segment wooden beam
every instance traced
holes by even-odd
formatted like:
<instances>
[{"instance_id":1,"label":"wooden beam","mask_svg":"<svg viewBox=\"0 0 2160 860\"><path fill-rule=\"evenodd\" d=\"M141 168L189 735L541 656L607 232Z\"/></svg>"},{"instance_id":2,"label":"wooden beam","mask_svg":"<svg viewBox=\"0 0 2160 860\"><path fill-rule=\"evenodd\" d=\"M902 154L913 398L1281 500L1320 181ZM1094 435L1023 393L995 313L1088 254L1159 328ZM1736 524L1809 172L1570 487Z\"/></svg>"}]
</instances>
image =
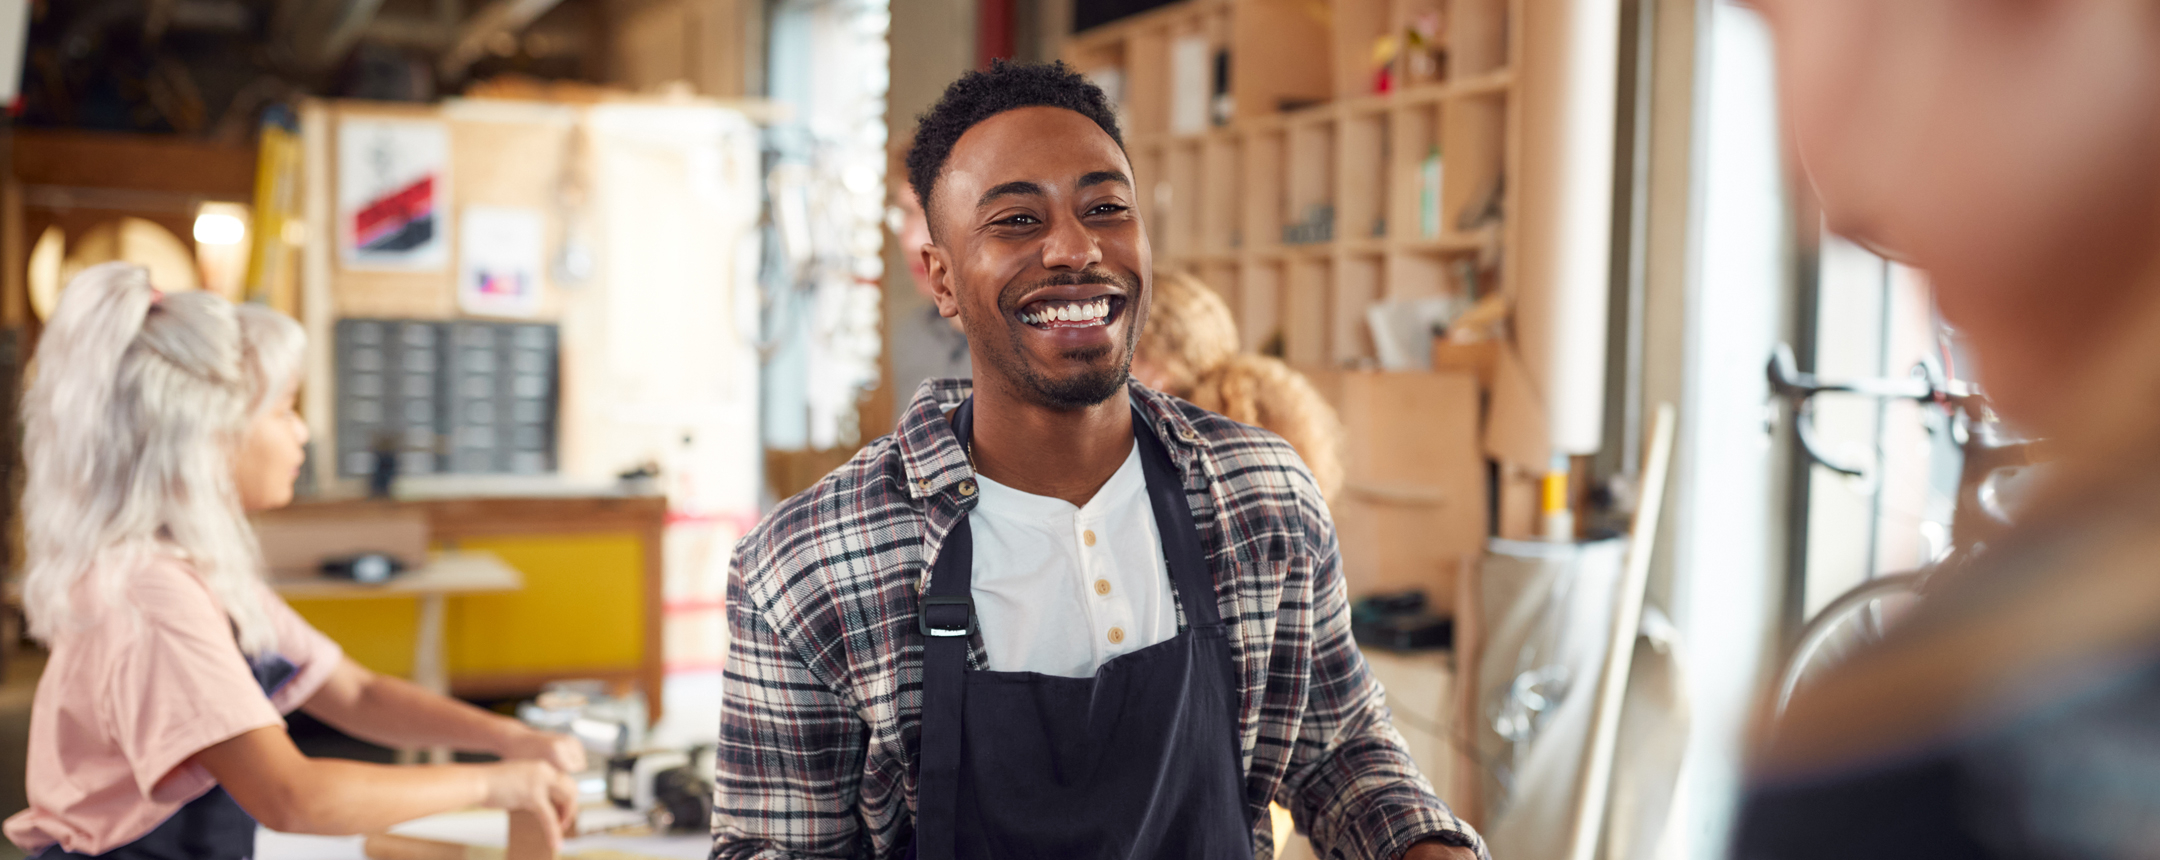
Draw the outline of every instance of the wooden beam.
<instances>
[{"instance_id":1,"label":"wooden beam","mask_svg":"<svg viewBox=\"0 0 2160 860\"><path fill-rule=\"evenodd\" d=\"M15 179L25 185L154 192L222 200L249 201L253 198L257 153L255 147L227 145L166 135L147 135L25 129L14 132L10 161Z\"/></svg>"}]
</instances>

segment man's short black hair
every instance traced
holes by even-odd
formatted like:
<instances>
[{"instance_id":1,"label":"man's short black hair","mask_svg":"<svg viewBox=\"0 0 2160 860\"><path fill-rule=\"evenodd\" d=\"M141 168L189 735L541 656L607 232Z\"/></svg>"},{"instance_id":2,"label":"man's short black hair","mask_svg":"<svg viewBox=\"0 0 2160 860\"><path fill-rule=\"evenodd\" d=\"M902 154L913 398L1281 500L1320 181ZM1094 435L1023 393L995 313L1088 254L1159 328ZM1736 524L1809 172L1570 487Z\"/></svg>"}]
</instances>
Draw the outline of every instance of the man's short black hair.
<instances>
[{"instance_id":1,"label":"man's short black hair","mask_svg":"<svg viewBox=\"0 0 2160 860\"><path fill-rule=\"evenodd\" d=\"M1044 64L1025 64L994 60L988 71L968 72L950 85L936 105L919 117L914 143L906 161L909 179L927 215L936 181L957 141L972 127L997 114L1022 107L1043 106L1063 108L1079 113L1096 123L1122 150L1124 146L1112 107L1101 89L1061 61Z\"/></svg>"}]
</instances>

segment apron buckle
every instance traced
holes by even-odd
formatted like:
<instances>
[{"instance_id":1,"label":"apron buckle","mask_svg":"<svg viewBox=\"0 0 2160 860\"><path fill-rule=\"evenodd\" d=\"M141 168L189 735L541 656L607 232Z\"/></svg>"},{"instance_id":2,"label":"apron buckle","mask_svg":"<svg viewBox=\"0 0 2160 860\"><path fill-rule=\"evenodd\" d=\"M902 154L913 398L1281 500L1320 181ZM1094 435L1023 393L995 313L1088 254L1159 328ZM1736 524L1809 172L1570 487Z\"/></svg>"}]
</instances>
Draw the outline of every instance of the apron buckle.
<instances>
[{"instance_id":1,"label":"apron buckle","mask_svg":"<svg viewBox=\"0 0 2160 860\"><path fill-rule=\"evenodd\" d=\"M968 636L974 629L975 617L972 596L931 596L922 599L918 619L919 630L924 636L941 638Z\"/></svg>"}]
</instances>

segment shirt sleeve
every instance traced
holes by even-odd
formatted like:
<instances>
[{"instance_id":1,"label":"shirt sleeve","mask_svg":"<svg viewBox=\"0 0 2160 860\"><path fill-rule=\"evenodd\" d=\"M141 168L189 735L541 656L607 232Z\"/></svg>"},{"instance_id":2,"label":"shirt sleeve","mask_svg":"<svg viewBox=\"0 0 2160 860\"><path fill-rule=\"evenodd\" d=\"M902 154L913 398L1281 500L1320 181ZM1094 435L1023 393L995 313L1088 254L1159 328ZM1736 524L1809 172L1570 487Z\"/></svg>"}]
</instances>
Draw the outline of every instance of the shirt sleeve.
<instances>
[{"instance_id":1,"label":"shirt sleeve","mask_svg":"<svg viewBox=\"0 0 2160 860\"><path fill-rule=\"evenodd\" d=\"M105 691L106 711L115 738L144 797L160 798L159 787L173 771L203 749L257 728L284 725L280 714L261 690L235 639L228 617L190 573L160 565L131 583L133 618L112 620L132 629L113 640Z\"/></svg>"},{"instance_id":2,"label":"shirt sleeve","mask_svg":"<svg viewBox=\"0 0 2160 860\"><path fill-rule=\"evenodd\" d=\"M1453 846L1474 848L1480 857L1490 859L1481 838L1440 801L1410 756L1401 735L1392 725L1382 686L1374 679L1351 635L1349 606L1334 527L1322 514L1310 517L1319 533L1313 597L1313 659L1306 711L1293 747L1288 771L1278 798L1307 829L1318 856L1343 856L1395 860L1416 843L1431 839Z\"/></svg>"},{"instance_id":3,"label":"shirt sleeve","mask_svg":"<svg viewBox=\"0 0 2160 860\"><path fill-rule=\"evenodd\" d=\"M327 682L344 659L341 647L309 624L265 584L260 586L260 595L278 642L278 653L295 666L296 674L269 698L278 713L289 714L304 705Z\"/></svg>"},{"instance_id":4,"label":"shirt sleeve","mask_svg":"<svg viewBox=\"0 0 2160 860\"><path fill-rule=\"evenodd\" d=\"M716 762L713 860L807 860L848 857L859 854L857 804L867 729L848 704L806 665L747 595L739 550L731 567L727 599L731 643L724 671L720 734Z\"/></svg>"}]
</instances>

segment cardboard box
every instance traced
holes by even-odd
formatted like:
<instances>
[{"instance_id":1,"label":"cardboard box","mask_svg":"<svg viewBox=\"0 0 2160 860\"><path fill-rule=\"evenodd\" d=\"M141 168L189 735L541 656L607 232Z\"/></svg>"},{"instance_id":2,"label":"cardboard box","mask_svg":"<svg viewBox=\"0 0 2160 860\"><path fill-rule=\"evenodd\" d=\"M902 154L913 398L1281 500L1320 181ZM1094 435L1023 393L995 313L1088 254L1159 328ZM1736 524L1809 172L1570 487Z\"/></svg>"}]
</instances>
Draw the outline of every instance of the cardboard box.
<instances>
[{"instance_id":1,"label":"cardboard box","mask_svg":"<svg viewBox=\"0 0 2160 860\"><path fill-rule=\"evenodd\" d=\"M1474 376L1483 390L1492 390L1502 341L1489 339L1465 343L1459 343L1441 337L1433 342L1432 366L1435 371L1467 373Z\"/></svg>"},{"instance_id":2,"label":"cardboard box","mask_svg":"<svg viewBox=\"0 0 2160 860\"><path fill-rule=\"evenodd\" d=\"M1346 430L1346 483L1340 498L1332 500L1351 597L1416 589L1424 591L1435 610L1446 615L1451 610L1458 568L1481 552L1489 532L1486 467L1480 450L1479 385L1470 373L1337 373L1317 387L1333 396Z\"/></svg>"}]
</instances>

